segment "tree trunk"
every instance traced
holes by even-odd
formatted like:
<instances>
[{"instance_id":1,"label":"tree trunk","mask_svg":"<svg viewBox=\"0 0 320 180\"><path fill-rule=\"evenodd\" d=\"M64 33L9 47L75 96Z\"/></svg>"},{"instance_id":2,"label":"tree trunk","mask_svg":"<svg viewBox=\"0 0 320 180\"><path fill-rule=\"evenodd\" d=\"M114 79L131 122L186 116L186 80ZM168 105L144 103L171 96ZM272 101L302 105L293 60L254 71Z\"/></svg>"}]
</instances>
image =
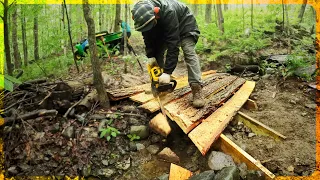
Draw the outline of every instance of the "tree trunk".
<instances>
[{"instance_id":1,"label":"tree trunk","mask_svg":"<svg viewBox=\"0 0 320 180\"><path fill-rule=\"evenodd\" d=\"M299 23L301 23L303 19L303 17L305 10L307 2L307 0L303 0L303 3L300 10L298 17L300 19Z\"/></svg>"},{"instance_id":2,"label":"tree trunk","mask_svg":"<svg viewBox=\"0 0 320 180\"><path fill-rule=\"evenodd\" d=\"M124 36L123 34L124 38L124 54L126 57L127 53L127 27L124 27ZM125 22L128 23L127 21L128 17L127 19L127 13L126 13L128 9L128 7L126 3L125 6ZM127 68L128 62L126 61L128 61L126 58L125 62L124 73L127 73L128 72Z\"/></svg>"},{"instance_id":3,"label":"tree trunk","mask_svg":"<svg viewBox=\"0 0 320 180\"><path fill-rule=\"evenodd\" d=\"M218 25L222 35L223 33L224 35L224 22L221 4L221 0L217 0L217 4L218 2L217 6L218 20Z\"/></svg>"},{"instance_id":4,"label":"tree trunk","mask_svg":"<svg viewBox=\"0 0 320 180\"><path fill-rule=\"evenodd\" d=\"M119 32L120 30L120 28L118 24L120 19L121 13L121 7L120 0L117 0L116 11L114 25L114 32Z\"/></svg>"},{"instance_id":5,"label":"tree trunk","mask_svg":"<svg viewBox=\"0 0 320 180\"><path fill-rule=\"evenodd\" d=\"M193 12L194 16L197 16L198 14L198 4L196 4L197 2L197 0L194 0L195 4L193 6L193 10L194 8Z\"/></svg>"},{"instance_id":6,"label":"tree trunk","mask_svg":"<svg viewBox=\"0 0 320 180\"><path fill-rule=\"evenodd\" d=\"M228 4L224 4L224 11L227 11L228 9Z\"/></svg>"},{"instance_id":7,"label":"tree trunk","mask_svg":"<svg viewBox=\"0 0 320 180\"><path fill-rule=\"evenodd\" d=\"M211 23L212 21L212 15L211 14L212 10L211 12L212 8L212 0L207 0L207 2L205 14L205 19L207 23Z\"/></svg>"},{"instance_id":8,"label":"tree trunk","mask_svg":"<svg viewBox=\"0 0 320 180\"><path fill-rule=\"evenodd\" d=\"M288 54L291 54L291 43L290 34L290 30L289 25L290 27L289 20L288 9L288 5L287 4L285 5L286 15L287 27L287 31L288 45Z\"/></svg>"},{"instance_id":9,"label":"tree trunk","mask_svg":"<svg viewBox=\"0 0 320 180\"><path fill-rule=\"evenodd\" d=\"M95 26L94 21L92 17L90 8L88 2L88 0L83 0L83 11L85 19L87 24L88 30L88 35L89 47L91 54L91 60L93 72L93 77L94 85L97 91L100 102L102 107L110 108L110 104L108 96L106 92L103 84L103 80L101 72L101 65L98 58L98 54L97 50L95 34Z\"/></svg>"},{"instance_id":10,"label":"tree trunk","mask_svg":"<svg viewBox=\"0 0 320 180\"><path fill-rule=\"evenodd\" d=\"M13 11L12 18L12 43L13 47L14 63L15 69L17 69L21 67L21 58L18 46L17 31L17 7L15 7Z\"/></svg>"},{"instance_id":11,"label":"tree trunk","mask_svg":"<svg viewBox=\"0 0 320 180\"><path fill-rule=\"evenodd\" d=\"M79 72L79 68L77 64L76 55L75 57L74 49L72 41L71 28L70 20L68 14L67 8L65 0L64 0L64 4L66 15L67 20L68 24L68 31L70 44L73 55L74 60L77 70L78 74Z\"/></svg>"},{"instance_id":12,"label":"tree trunk","mask_svg":"<svg viewBox=\"0 0 320 180\"><path fill-rule=\"evenodd\" d=\"M244 7L243 0L242 1L242 11L243 25L243 34L245 31L245 18Z\"/></svg>"},{"instance_id":13,"label":"tree trunk","mask_svg":"<svg viewBox=\"0 0 320 180\"><path fill-rule=\"evenodd\" d=\"M24 56L24 66L28 66L28 53L27 44L26 31L26 27L25 14L22 7L24 6L20 6L21 15L20 19L21 17L21 21L22 37L23 50Z\"/></svg>"},{"instance_id":14,"label":"tree trunk","mask_svg":"<svg viewBox=\"0 0 320 180\"><path fill-rule=\"evenodd\" d=\"M100 3L99 8L99 25L100 31L103 31L103 25L102 27L103 18L103 14L101 13L103 13L102 9L102 5Z\"/></svg>"},{"instance_id":15,"label":"tree trunk","mask_svg":"<svg viewBox=\"0 0 320 180\"><path fill-rule=\"evenodd\" d=\"M40 59L39 56L39 48L38 33L38 16L35 12L34 21L34 60L36 61Z\"/></svg>"},{"instance_id":16,"label":"tree trunk","mask_svg":"<svg viewBox=\"0 0 320 180\"><path fill-rule=\"evenodd\" d=\"M11 56L10 47L9 34L8 17L8 11L9 7L8 0L4 0L3 7L4 14L2 18L3 19L4 29L4 39L5 53L6 59L7 71L9 75L12 75L13 69L13 65L11 63Z\"/></svg>"},{"instance_id":17,"label":"tree trunk","mask_svg":"<svg viewBox=\"0 0 320 180\"><path fill-rule=\"evenodd\" d=\"M253 0L251 0L251 28L253 31Z\"/></svg>"}]
</instances>

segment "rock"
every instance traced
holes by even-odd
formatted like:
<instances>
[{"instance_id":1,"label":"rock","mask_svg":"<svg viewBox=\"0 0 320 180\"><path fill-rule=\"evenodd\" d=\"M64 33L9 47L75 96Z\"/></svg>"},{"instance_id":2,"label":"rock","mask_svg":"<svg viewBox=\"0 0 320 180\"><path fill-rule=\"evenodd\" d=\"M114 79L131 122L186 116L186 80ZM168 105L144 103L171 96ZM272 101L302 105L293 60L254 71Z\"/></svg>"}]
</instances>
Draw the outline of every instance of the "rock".
<instances>
[{"instance_id":1,"label":"rock","mask_svg":"<svg viewBox=\"0 0 320 180\"><path fill-rule=\"evenodd\" d=\"M316 110L317 105L314 103L312 104L305 104L305 107L309 108L313 110Z\"/></svg>"},{"instance_id":2,"label":"rock","mask_svg":"<svg viewBox=\"0 0 320 180\"><path fill-rule=\"evenodd\" d=\"M130 130L130 134L134 134L140 137L140 139L146 139L149 135L149 131L148 127L144 125L139 125L141 126L131 126Z\"/></svg>"},{"instance_id":3,"label":"rock","mask_svg":"<svg viewBox=\"0 0 320 180\"><path fill-rule=\"evenodd\" d=\"M12 175L14 175L18 174L18 171L16 166L12 166L8 168L8 172Z\"/></svg>"},{"instance_id":4,"label":"rock","mask_svg":"<svg viewBox=\"0 0 320 180\"><path fill-rule=\"evenodd\" d=\"M109 164L109 162L106 158L105 160L102 160L102 164L106 166L110 165Z\"/></svg>"},{"instance_id":5,"label":"rock","mask_svg":"<svg viewBox=\"0 0 320 180\"><path fill-rule=\"evenodd\" d=\"M127 106L122 106L121 110L126 113L136 112L137 111L137 107L135 106L129 105L125 105Z\"/></svg>"},{"instance_id":6,"label":"rock","mask_svg":"<svg viewBox=\"0 0 320 180\"><path fill-rule=\"evenodd\" d=\"M294 173L299 174L297 175L301 175L305 172L307 172L310 167L307 165L296 165L294 168Z\"/></svg>"},{"instance_id":7,"label":"rock","mask_svg":"<svg viewBox=\"0 0 320 180\"><path fill-rule=\"evenodd\" d=\"M164 174L158 177L157 176L157 180L169 180L169 174Z\"/></svg>"},{"instance_id":8,"label":"rock","mask_svg":"<svg viewBox=\"0 0 320 180\"><path fill-rule=\"evenodd\" d=\"M249 170L246 177L246 180L265 180L265 176L264 176L263 172L259 171Z\"/></svg>"},{"instance_id":9,"label":"rock","mask_svg":"<svg viewBox=\"0 0 320 180\"><path fill-rule=\"evenodd\" d=\"M187 169L192 172L197 172L195 171L199 170L199 168L197 164L198 163L194 163L190 161L189 160L185 166L185 169Z\"/></svg>"},{"instance_id":10,"label":"rock","mask_svg":"<svg viewBox=\"0 0 320 180\"><path fill-rule=\"evenodd\" d=\"M135 143L134 142L130 142L129 145L129 150L132 151L137 151L137 147Z\"/></svg>"},{"instance_id":11,"label":"rock","mask_svg":"<svg viewBox=\"0 0 320 180\"><path fill-rule=\"evenodd\" d=\"M98 114L94 114L90 116L89 115L89 119L97 120L101 120L106 118L106 116L104 115Z\"/></svg>"},{"instance_id":12,"label":"rock","mask_svg":"<svg viewBox=\"0 0 320 180\"><path fill-rule=\"evenodd\" d=\"M210 171L205 171L197 175L193 176L190 178L188 179L191 180L213 180L215 176L215 174L213 170L208 170Z\"/></svg>"},{"instance_id":13,"label":"rock","mask_svg":"<svg viewBox=\"0 0 320 180\"><path fill-rule=\"evenodd\" d=\"M94 127L85 127L87 128L83 128L81 136L85 138L87 142L88 141L92 141L96 139L97 137L98 139L98 130Z\"/></svg>"},{"instance_id":14,"label":"rock","mask_svg":"<svg viewBox=\"0 0 320 180\"><path fill-rule=\"evenodd\" d=\"M239 169L235 166L228 166L230 167L225 167L218 172L214 178L214 180L240 180L239 171Z\"/></svg>"},{"instance_id":15,"label":"rock","mask_svg":"<svg viewBox=\"0 0 320 180\"><path fill-rule=\"evenodd\" d=\"M128 122L129 122L129 125L137 125L141 122L137 119L135 118L130 118Z\"/></svg>"},{"instance_id":16,"label":"rock","mask_svg":"<svg viewBox=\"0 0 320 180\"><path fill-rule=\"evenodd\" d=\"M82 123L83 122L86 120L84 116L83 114L83 116L81 115L75 114L75 116L78 121Z\"/></svg>"},{"instance_id":17,"label":"rock","mask_svg":"<svg viewBox=\"0 0 320 180\"><path fill-rule=\"evenodd\" d=\"M249 133L248 136L250 138L255 136L257 134L253 133Z\"/></svg>"},{"instance_id":18,"label":"rock","mask_svg":"<svg viewBox=\"0 0 320 180\"><path fill-rule=\"evenodd\" d=\"M239 174L242 179L245 179L247 174L247 165L245 163L241 163L238 167L239 171Z\"/></svg>"},{"instance_id":19,"label":"rock","mask_svg":"<svg viewBox=\"0 0 320 180\"><path fill-rule=\"evenodd\" d=\"M20 171L27 172L31 169L31 166L27 164L21 164L17 166L22 170Z\"/></svg>"},{"instance_id":20,"label":"rock","mask_svg":"<svg viewBox=\"0 0 320 180\"><path fill-rule=\"evenodd\" d=\"M292 100L289 100L290 103L294 105L298 104L297 103L297 102L291 99Z\"/></svg>"},{"instance_id":21,"label":"rock","mask_svg":"<svg viewBox=\"0 0 320 180\"><path fill-rule=\"evenodd\" d=\"M253 77L252 80L257 81L260 79L259 75L257 75Z\"/></svg>"},{"instance_id":22,"label":"rock","mask_svg":"<svg viewBox=\"0 0 320 180\"><path fill-rule=\"evenodd\" d=\"M304 112L300 115L304 117L309 113L305 112Z\"/></svg>"},{"instance_id":23,"label":"rock","mask_svg":"<svg viewBox=\"0 0 320 180\"><path fill-rule=\"evenodd\" d=\"M62 133L63 136L67 138L74 138L74 126L70 126L66 128Z\"/></svg>"},{"instance_id":24,"label":"rock","mask_svg":"<svg viewBox=\"0 0 320 180\"><path fill-rule=\"evenodd\" d=\"M143 144L139 143L138 144L137 142L136 147L138 151L145 149L145 146Z\"/></svg>"},{"instance_id":25,"label":"rock","mask_svg":"<svg viewBox=\"0 0 320 180\"><path fill-rule=\"evenodd\" d=\"M273 173L277 173L278 171L278 166L275 162L271 161L267 162L263 164L269 171Z\"/></svg>"},{"instance_id":26,"label":"rock","mask_svg":"<svg viewBox=\"0 0 320 180\"><path fill-rule=\"evenodd\" d=\"M128 122L124 120L117 120L114 124L115 128L119 130L125 130L127 127Z\"/></svg>"},{"instance_id":27,"label":"rock","mask_svg":"<svg viewBox=\"0 0 320 180\"><path fill-rule=\"evenodd\" d=\"M263 79L268 79L272 76L270 74L266 74L261 77Z\"/></svg>"},{"instance_id":28,"label":"rock","mask_svg":"<svg viewBox=\"0 0 320 180\"><path fill-rule=\"evenodd\" d=\"M116 173L113 169L105 168L101 169L98 170L98 175L107 177L108 178L112 176L112 175Z\"/></svg>"},{"instance_id":29,"label":"rock","mask_svg":"<svg viewBox=\"0 0 320 180\"><path fill-rule=\"evenodd\" d=\"M151 143L157 143L161 141L162 137L161 136L156 134L152 134L150 139Z\"/></svg>"},{"instance_id":30,"label":"rock","mask_svg":"<svg viewBox=\"0 0 320 180\"><path fill-rule=\"evenodd\" d=\"M191 156L192 155L197 151L196 145L195 147L192 143L192 145L188 146L186 150L187 155Z\"/></svg>"},{"instance_id":31,"label":"rock","mask_svg":"<svg viewBox=\"0 0 320 180\"><path fill-rule=\"evenodd\" d=\"M230 139L230 140L234 142L235 140L233 136L229 133L226 133L225 136Z\"/></svg>"},{"instance_id":32,"label":"rock","mask_svg":"<svg viewBox=\"0 0 320 180\"><path fill-rule=\"evenodd\" d=\"M216 151L212 151L209 156L208 159L208 166L213 170L220 170L225 167L231 166L235 166L235 162L234 164L232 157L221 152Z\"/></svg>"},{"instance_id":33,"label":"rock","mask_svg":"<svg viewBox=\"0 0 320 180\"><path fill-rule=\"evenodd\" d=\"M153 155L158 153L159 149L159 146L155 145L151 145L147 147L148 152Z\"/></svg>"},{"instance_id":34,"label":"rock","mask_svg":"<svg viewBox=\"0 0 320 180\"><path fill-rule=\"evenodd\" d=\"M158 153L158 157L163 160L173 163L178 163L180 162L180 158L169 148L168 147L164 148L161 152Z\"/></svg>"},{"instance_id":35,"label":"rock","mask_svg":"<svg viewBox=\"0 0 320 180\"><path fill-rule=\"evenodd\" d=\"M311 77L316 71L316 66L315 64L313 65L309 65L311 66L297 68L297 70L293 73L296 75L303 78L304 77Z\"/></svg>"},{"instance_id":36,"label":"rock","mask_svg":"<svg viewBox=\"0 0 320 180\"><path fill-rule=\"evenodd\" d=\"M58 123L56 123L52 125L50 129L50 132L54 134L60 131L60 124Z\"/></svg>"},{"instance_id":37,"label":"rock","mask_svg":"<svg viewBox=\"0 0 320 180\"><path fill-rule=\"evenodd\" d=\"M287 166L287 170L290 172L293 172L294 170L294 168L291 164L288 168Z\"/></svg>"},{"instance_id":38,"label":"rock","mask_svg":"<svg viewBox=\"0 0 320 180\"><path fill-rule=\"evenodd\" d=\"M275 73L275 69L271 68L266 68L265 70L266 74L270 74L268 75L273 74Z\"/></svg>"},{"instance_id":39,"label":"rock","mask_svg":"<svg viewBox=\"0 0 320 180\"><path fill-rule=\"evenodd\" d=\"M91 166L90 165L86 165L82 168L81 172L84 177L87 177L91 175Z\"/></svg>"},{"instance_id":40,"label":"rock","mask_svg":"<svg viewBox=\"0 0 320 180\"><path fill-rule=\"evenodd\" d=\"M122 170L127 170L130 166L131 165L130 156L129 158L123 161L124 162L119 162L116 164L116 168Z\"/></svg>"},{"instance_id":41,"label":"rock","mask_svg":"<svg viewBox=\"0 0 320 180\"><path fill-rule=\"evenodd\" d=\"M287 59L288 55L273 55L269 56L268 62L269 61L274 63L285 64L286 64Z\"/></svg>"}]
</instances>

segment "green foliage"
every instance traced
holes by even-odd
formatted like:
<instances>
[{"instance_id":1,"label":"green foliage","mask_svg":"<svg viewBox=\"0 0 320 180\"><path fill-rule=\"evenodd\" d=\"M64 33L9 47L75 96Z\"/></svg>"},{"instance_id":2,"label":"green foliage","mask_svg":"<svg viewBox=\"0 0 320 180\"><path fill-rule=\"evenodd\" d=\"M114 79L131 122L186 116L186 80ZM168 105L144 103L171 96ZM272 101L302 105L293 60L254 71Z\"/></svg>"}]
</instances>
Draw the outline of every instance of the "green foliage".
<instances>
[{"instance_id":1,"label":"green foliage","mask_svg":"<svg viewBox=\"0 0 320 180\"><path fill-rule=\"evenodd\" d=\"M13 91L14 85L15 84L21 84L21 81L13 77L6 74L6 75L1 74L0 77L0 89L4 89L9 91Z\"/></svg>"},{"instance_id":2,"label":"green foliage","mask_svg":"<svg viewBox=\"0 0 320 180\"><path fill-rule=\"evenodd\" d=\"M129 141L139 140L140 138L140 136L138 136L135 134L128 134L127 137L131 140Z\"/></svg>"},{"instance_id":3,"label":"green foliage","mask_svg":"<svg viewBox=\"0 0 320 180\"><path fill-rule=\"evenodd\" d=\"M120 133L116 128L109 126L108 125L106 129L101 129L100 138L104 138L104 137L108 140L106 141L110 141L112 137L116 137L119 133L120 135Z\"/></svg>"}]
</instances>

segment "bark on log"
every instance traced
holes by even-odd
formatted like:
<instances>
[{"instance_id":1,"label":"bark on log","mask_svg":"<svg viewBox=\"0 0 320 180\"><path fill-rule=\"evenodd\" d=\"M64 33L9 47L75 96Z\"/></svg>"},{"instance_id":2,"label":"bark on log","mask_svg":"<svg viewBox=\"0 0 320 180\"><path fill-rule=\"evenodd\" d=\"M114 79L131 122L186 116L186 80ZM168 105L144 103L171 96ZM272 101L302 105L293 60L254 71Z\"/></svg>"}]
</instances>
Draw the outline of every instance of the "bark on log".
<instances>
[{"instance_id":1,"label":"bark on log","mask_svg":"<svg viewBox=\"0 0 320 180\"><path fill-rule=\"evenodd\" d=\"M82 112L89 111L92 105L92 103L97 102L98 100L98 95L96 90L94 90L88 94L75 108L76 108L76 112Z\"/></svg>"}]
</instances>

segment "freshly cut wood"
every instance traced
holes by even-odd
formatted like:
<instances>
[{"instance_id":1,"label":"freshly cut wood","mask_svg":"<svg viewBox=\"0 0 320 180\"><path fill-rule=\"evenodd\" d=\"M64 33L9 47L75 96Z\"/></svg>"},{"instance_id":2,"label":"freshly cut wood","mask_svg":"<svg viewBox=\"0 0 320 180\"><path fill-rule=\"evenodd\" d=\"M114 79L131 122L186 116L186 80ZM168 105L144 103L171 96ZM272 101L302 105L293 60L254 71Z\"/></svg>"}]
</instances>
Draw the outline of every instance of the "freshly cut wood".
<instances>
[{"instance_id":1,"label":"freshly cut wood","mask_svg":"<svg viewBox=\"0 0 320 180\"><path fill-rule=\"evenodd\" d=\"M189 179L192 175L192 172L179 166L172 163L171 162L170 169L169 180L185 180Z\"/></svg>"},{"instance_id":2,"label":"freshly cut wood","mask_svg":"<svg viewBox=\"0 0 320 180\"><path fill-rule=\"evenodd\" d=\"M161 97L161 101L163 105L165 105L172 101L176 99L178 99L187 94L191 92L191 88L189 86L185 86L185 87L178 89L174 90L173 92ZM159 110L160 108L158 101L155 99L154 99L138 107L147 111L148 112L153 113ZM224 78L229 77L227 74L222 74L218 73L220 74L214 74L207 79L204 80L204 86L206 86Z\"/></svg>"},{"instance_id":3,"label":"freshly cut wood","mask_svg":"<svg viewBox=\"0 0 320 180\"><path fill-rule=\"evenodd\" d=\"M286 136L285 136L271 128L264 124L256 120L242 112L238 112L236 116L235 115L235 120L242 122L243 122L244 125L248 127L255 133L259 135L268 136L270 136L277 140L281 140L286 139Z\"/></svg>"},{"instance_id":4,"label":"freshly cut wood","mask_svg":"<svg viewBox=\"0 0 320 180\"><path fill-rule=\"evenodd\" d=\"M259 170L263 172L266 176L264 177L267 179L274 179L275 177L275 175L266 168L258 161L238 146L228 138L224 135L222 133L216 144L219 149L220 150L225 153L231 156L232 156L233 159L235 163L244 163L246 164L248 169L251 170Z\"/></svg>"},{"instance_id":5,"label":"freshly cut wood","mask_svg":"<svg viewBox=\"0 0 320 180\"><path fill-rule=\"evenodd\" d=\"M98 100L98 95L96 90L91 91L82 101L81 99L81 102L77 105L76 106L76 111L78 112L82 112L90 110L90 109L92 105L92 103L97 102Z\"/></svg>"},{"instance_id":6,"label":"freshly cut wood","mask_svg":"<svg viewBox=\"0 0 320 180\"><path fill-rule=\"evenodd\" d=\"M203 120L201 124L191 131L188 136L204 156L208 150L209 150L213 142L218 138L229 122L232 118L248 99L255 86L255 82L247 81L223 106L218 109L207 118Z\"/></svg>"},{"instance_id":7,"label":"freshly cut wood","mask_svg":"<svg viewBox=\"0 0 320 180\"><path fill-rule=\"evenodd\" d=\"M14 117L5 118L3 122L0 122L0 126L5 125L7 125L14 122L15 121L25 120L34 119L41 116L56 116L58 112L57 110L51 110L42 109L38 110L21 115L13 116Z\"/></svg>"},{"instance_id":8,"label":"freshly cut wood","mask_svg":"<svg viewBox=\"0 0 320 180\"><path fill-rule=\"evenodd\" d=\"M149 123L150 128L154 131L165 137L166 137L170 134L171 130L171 128L166 117L161 113L160 113L156 115Z\"/></svg>"},{"instance_id":9,"label":"freshly cut wood","mask_svg":"<svg viewBox=\"0 0 320 180\"><path fill-rule=\"evenodd\" d=\"M248 110L258 110L258 107L256 102L250 99L249 98L245 104L244 103L244 108Z\"/></svg>"},{"instance_id":10,"label":"freshly cut wood","mask_svg":"<svg viewBox=\"0 0 320 180\"><path fill-rule=\"evenodd\" d=\"M200 123L202 118L203 118L215 110L216 110L216 101L212 101L212 99L207 96L211 96L217 93L223 89L227 86L235 91L245 81L243 80L236 81L240 83L232 84L238 78L235 76L230 76L210 84L204 87L202 92L204 97L206 97L205 101L207 101L206 105L202 108L198 109L193 107L189 102L192 97L191 93L169 104L164 107L168 116L169 116L171 120L175 121L186 134L189 132ZM228 96L223 94L222 96L224 97Z\"/></svg>"},{"instance_id":11,"label":"freshly cut wood","mask_svg":"<svg viewBox=\"0 0 320 180\"><path fill-rule=\"evenodd\" d=\"M149 93L143 92L136 95L131 96L130 98L131 100L142 104L147 102L153 99L155 99L154 98L152 94L153 93ZM177 84L176 89L179 89L183 87L188 85L188 77L184 76L185 77L176 78ZM209 78L214 74L217 72L215 70L211 70L202 73L202 79L204 80Z\"/></svg>"}]
</instances>

